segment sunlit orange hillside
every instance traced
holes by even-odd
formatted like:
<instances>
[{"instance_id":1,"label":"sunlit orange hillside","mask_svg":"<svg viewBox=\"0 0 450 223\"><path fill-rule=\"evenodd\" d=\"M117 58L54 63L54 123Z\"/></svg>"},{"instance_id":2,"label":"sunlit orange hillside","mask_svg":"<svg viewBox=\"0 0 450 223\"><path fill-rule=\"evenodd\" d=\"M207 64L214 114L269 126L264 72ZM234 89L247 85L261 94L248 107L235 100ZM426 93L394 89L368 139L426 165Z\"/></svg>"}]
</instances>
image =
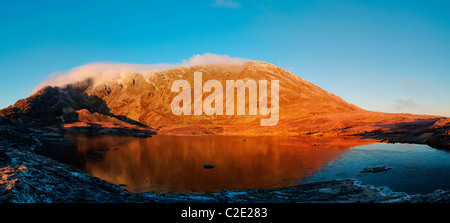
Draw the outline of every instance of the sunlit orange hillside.
<instances>
[{"instance_id":1,"label":"sunlit orange hillside","mask_svg":"<svg viewBox=\"0 0 450 223\"><path fill-rule=\"evenodd\" d=\"M277 66L262 62L247 62L242 65L200 65L189 67L179 67L159 72L145 73L129 73L121 81L113 80L100 83L88 80L59 87L45 87L26 99L20 100L15 104L1 111L0 114L16 122L44 126L53 126L66 128L83 127L94 125L109 128L118 127L151 129L161 134L193 135L191 134L258 135L266 134L332 136L356 135L404 141L426 142L445 133L450 126L448 119L434 116L370 112L351 104L311 83ZM247 99L247 115L178 115L173 115L171 108L171 101L179 92L171 92L171 85L176 80L187 80L193 89L194 83L194 72L202 72L203 83L209 80L220 80L225 90L226 80L269 80L279 80L279 122L274 126L260 126L260 120L268 116L256 115L248 115L248 95ZM203 92L203 100L212 93ZM268 90L268 101L270 101L270 91ZM438 121L439 127L432 127Z\"/></svg>"}]
</instances>

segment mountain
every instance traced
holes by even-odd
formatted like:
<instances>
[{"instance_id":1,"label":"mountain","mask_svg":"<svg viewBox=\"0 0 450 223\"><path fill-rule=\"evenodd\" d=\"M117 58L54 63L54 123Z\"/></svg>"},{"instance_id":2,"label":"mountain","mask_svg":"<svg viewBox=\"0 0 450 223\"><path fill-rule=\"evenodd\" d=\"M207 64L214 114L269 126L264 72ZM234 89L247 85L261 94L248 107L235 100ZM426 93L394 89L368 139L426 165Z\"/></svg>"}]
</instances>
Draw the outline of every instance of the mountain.
<instances>
[{"instance_id":1,"label":"mountain","mask_svg":"<svg viewBox=\"0 0 450 223\"><path fill-rule=\"evenodd\" d=\"M54 87L47 86L25 99L20 100L13 105L0 111L0 115L18 123L39 126L49 126L66 129L96 126L109 129L116 128L151 130L161 134L193 135L198 134L249 135L260 135L267 134L331 136L356 135L394 141L411 141L424 143L444 134L450 126L446 118L434 116L403 114L392 114L366 111L277 66L262 62L247 62L241 65L225 65L217 64L175 68L158 72L144 73L128 73L120 80L109 80L101 83L94 77L64 86ZM260 88L259 80L268 80L268 96L267 101L271 101L271 80L279 80L279 118L274 126L261 126L261 120L270 117L259 112L255 115L249 115L249 92L246 93L245 110L247 115L238 115L236 110L233 115L226 115L224 110L222 115L193 115L194 101L195 72L202 72L202 86L209 80L217 80L223 85L223 105L226 109L226 90L227 80L255 80ZM171 106L172 100L181 93L170 91L175 80L186 80L191 87L191 115L174 115ZM213 93L202 92L202 102ZM233 98L237 101L238 97L236 93ZM440 124L436 129L432 127Z\"/></svg>"},{"instance_id":2,"label":"mountain","mask_svg":"<svg viewBox=\"0 0 450 223\"><path fill-rule=\"evenodd\" d=\"M188 67L179 67L145 76L138 74L132 74L120 83L106 83L86 91L90 95L94 95L104 100L113 114L122 115L150 126L164 126L168 124L211 125L259 124L262 115L247 115L243 116L235 115L230 116L224 115L215 115L211 116L203 115L183 115L177 116L172 113L171 106L171 101L179 93L170 91L173 82L180 79L187 80L192 88L194 87L194 72L202 72L203 85L207 80L219 80L225 90L226 80L280 80L279 94L280 120L287 119L291 117L305 116L313 114L361 110L357 107L348 103L336 96L327 92L316 86L280 68L270 64L259 62L249 62L242 65L208 65ZM203 100L209 95L203 92L202 98ZM248 109L248 95L245 102ZM225 93L223 105L225 106ZM192 108L194 103L192 98Z\"/></svg>"},{"instance_id":3,"label":"mountain","mask_svg":"<svg viewBox=\"0 0 450 223\"><path fill-rule=\"evenodd\" d=\"M187 80L193 89L194 83L194 72L202 72L202 85L208 80L219 80L225 88L227 80L269 80L279 80L280 84L279 90L280 120L284 120L294 117L299 117L347 111L361 111L362 109L348 103L336 96L327 92L313 84L276 66L261 62L249 62L242 65L206 65L189 67L179 67L172 69L148 74L130 73L123 79L119 81L112 80L107 82L94 84L95 80L89 79L59 87L45 87L26 99L20 100L15 104L1 111L2 115L11 119L29 124L59 126L85 120L88 114L77 112L85 108L92 114L96 113L104 115L125 117L148 126L157 127L171 125L200 125L209 126L246 124L251 125L259 124L262 115L198 115L174 115L171 109L171 101L179 93L170 91L172 83L177 80ZM248 94L246 100L246 112L248 113ZM203 101L209 93L202 93ZM272 98L269 90L268 101ZM224 108L227 103L224 95ZM192 99L192 108L194 103Z\"/></svg>"}]
</instances>

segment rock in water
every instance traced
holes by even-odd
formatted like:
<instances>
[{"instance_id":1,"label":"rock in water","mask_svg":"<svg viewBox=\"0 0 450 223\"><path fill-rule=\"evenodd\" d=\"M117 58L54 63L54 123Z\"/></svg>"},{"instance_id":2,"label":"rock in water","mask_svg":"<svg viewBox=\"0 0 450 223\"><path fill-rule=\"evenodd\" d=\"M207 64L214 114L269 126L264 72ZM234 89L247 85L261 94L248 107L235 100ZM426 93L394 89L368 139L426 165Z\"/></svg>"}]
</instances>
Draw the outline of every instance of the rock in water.
<instances>
[{"instance_id":1,"label":"rock in water","mask_svg":"<svg viewBox=\"0 0 450 223\"><path fill-rule=\"evenodd\" d=\"M202 166L206 169L214 168L215 166L216 165L209 164L205 164Z\"/></svg>"},{"instance_id":2,"label":"rock in water","mask_svg":"<svg viewBox=\"0 0 450 223\"><path fill-rule=\"evenodd\" d=\"M379 167L374 167L368 168L370 167L365 168L361 171L359 172L362 173L377 173L387 171L393 168L381 166Z\"/></svg>"}]
</instances>

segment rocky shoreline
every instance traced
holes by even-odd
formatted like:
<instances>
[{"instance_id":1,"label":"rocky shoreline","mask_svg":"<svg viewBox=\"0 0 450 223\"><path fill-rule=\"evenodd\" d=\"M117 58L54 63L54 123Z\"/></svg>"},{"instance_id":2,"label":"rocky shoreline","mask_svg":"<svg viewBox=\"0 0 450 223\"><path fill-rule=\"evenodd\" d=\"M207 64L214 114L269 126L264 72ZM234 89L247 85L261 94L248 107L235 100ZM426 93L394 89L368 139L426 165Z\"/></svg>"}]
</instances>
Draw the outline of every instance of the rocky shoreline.
<instances>
[{"instance_id":1,"label":"rocky shoreline","mask_svg":"<svg viewBox=\"0 0 450 223\"><path fill-rule=\"evenodd\" d=\"M2 118L0 125L0 171L1 175L0 186L0 203L294 203L427 203L445 203L450 202L450 192L438 190L433 193L424 195L411 195L401 192L392 192L387 188L362 185L354 180L337 180L309 183L288 187L272 189L254 189L239 191L233 191L223 190L219 193L189 194L170 194L147 193L133 194L118 186L84 173L68 165L60 163L52 159L36 154L34 150L48 140L68 140L57 132L50 132L44 129L31 129L25 126L20 126Z\"/></svg>"}]
</instances>

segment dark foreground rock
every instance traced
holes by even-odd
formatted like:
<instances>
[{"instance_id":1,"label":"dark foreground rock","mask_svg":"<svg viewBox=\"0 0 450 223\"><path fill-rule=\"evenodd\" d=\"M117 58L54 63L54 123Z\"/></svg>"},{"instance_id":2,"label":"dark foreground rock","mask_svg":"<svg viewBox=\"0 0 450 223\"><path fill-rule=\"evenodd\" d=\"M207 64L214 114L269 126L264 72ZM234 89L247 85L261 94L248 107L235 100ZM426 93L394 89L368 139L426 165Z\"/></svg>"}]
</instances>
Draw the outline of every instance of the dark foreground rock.
<instances>
[{"instance_id":1,"label":"dark foreground rock","mask_svg":"<svg viewBox=\"0 0 450 223\"><path fill-rule=\"evenodd\" d=\"M133 201L133 195L118 187L102 180L84 173L67 165L59 163L49 158L38 155L33 151L48 134L44 134L40 135L32 132L19 132L11 126L0 126L0 132L2 132L2 137L0 141L0 202L11 203L50 203L59 202L63 203L74 202L129 202ZM27 142L23 143L15 140L20 137Z\"/></svg>"},{"instance_id":2,"label":"dark foreground rock","mask_svg":"<svg viewBox=\"0 0 450 223\"><path fill-rule=\"evenodd\" d=\"M425 195L410 195L400 192L393 192L386 188L360 185L356 180L340 180L310 183L289 187L273 189L254 189L242 191L232 191L224 190L219 193L191 194L163 194L151 193L133 194L118 186L84 173L68 165L60 163L52 159L37 154L33 151L46 140L66 140L56 132L47 132L21 127L5 121L0 126L0 203L145 203L150 202L167 203L278 203L299 202L308 203L312 202L333 203L423 203L450 202L450 192L438 190L434 193Z\"/></svg>"}]
</instances>

